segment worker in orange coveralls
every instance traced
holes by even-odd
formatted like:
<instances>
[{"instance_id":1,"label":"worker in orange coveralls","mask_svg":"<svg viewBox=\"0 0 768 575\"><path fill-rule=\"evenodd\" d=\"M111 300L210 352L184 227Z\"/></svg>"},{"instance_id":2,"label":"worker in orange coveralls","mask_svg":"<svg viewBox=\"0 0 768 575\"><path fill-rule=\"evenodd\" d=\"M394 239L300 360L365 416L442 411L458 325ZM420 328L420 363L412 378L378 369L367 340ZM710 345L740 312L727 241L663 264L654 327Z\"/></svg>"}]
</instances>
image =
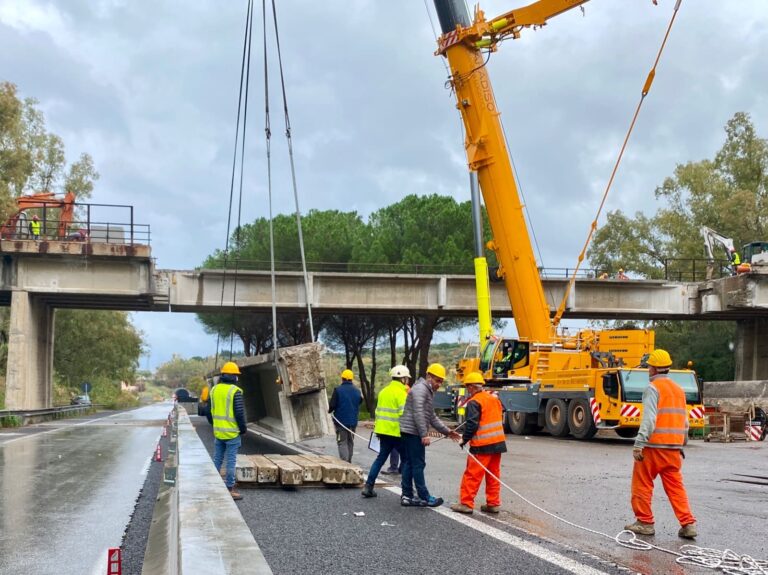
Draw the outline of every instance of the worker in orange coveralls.
<instances>
[{"instance_id":1,"label":"worker in orange coveralls","mask_svg":"<svg viewBox=\"0 0 768 575\"><path fill-rule=\"evenodd\" d=\"M695 519L691 512L681 472L683 449L688 437L688 418L685 393L668 375L672 360L668 352L662 349L656 349L650 355L647 361L649 372L650 384L643 393L643 411L641 423L633 451L634 462L631 493L631 504L637 519L635 523L625 526L625 530L644 535L655 535L654 518L651 505L655 478L659 475L674 512L681 526L677 536L693 540L697 535Z\"/></svg>"},{"instance_id":2,"label":"worker in orange coveralls","mask_svg":"<svg viewBox=\"0 0 768 575\"><path fill-rule=\"evenodd\" d=\"M460 501L451 505L452 510L459 513L469 514L473 513L475 499L484 478L486 486L486 504L481 505L481 511L488 513L498 513L501 505L500 492L501 485L498 479L500 472L501 454L507 451L502 420L503 411L501 403L495 395L483 390L484 378L480 372L472 372L467 375L462 383L467 389L470 399L465 405L466 411L465 429L463 433L461 447L470 443L469 453L460 488Z\"/></svg>"}]
</instances>

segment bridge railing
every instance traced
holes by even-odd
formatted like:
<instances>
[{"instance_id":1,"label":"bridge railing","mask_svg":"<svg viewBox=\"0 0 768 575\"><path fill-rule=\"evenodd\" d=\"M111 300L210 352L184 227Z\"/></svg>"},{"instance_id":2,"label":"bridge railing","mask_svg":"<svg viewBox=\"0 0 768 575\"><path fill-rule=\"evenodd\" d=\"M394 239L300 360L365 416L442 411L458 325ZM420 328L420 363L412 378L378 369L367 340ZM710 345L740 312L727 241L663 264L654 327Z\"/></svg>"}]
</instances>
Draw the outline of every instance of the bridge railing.
<instances>
[{"instance_id":1,"label":"bridge railing","mask_svg":"<svg viewBox=\"0 0 768 575\"><path fill-rule=\"evenodd\" d=\"M716 260L710 264L709 260L705 258L668 258L664 260L664 278L671 281L690 282L706 281L708 279L715 279L732 275L732 267L729 261L723 260Z\"/></svg>"},{"instance_id":2,"label":"bridge railing","mask_svg":"<svg viewBox=\"0 0 768 575\"><path fill-rule=\"evenodd\" d=\"M36 208L39 213L40 231L40 240L83 241L129 245L137 244L150 245L151 235L150 225L136 223L134 217L134 208L130 205L100 204L94 203L75 203L75 219L66 222L67 229L63 235L59 234L61 220L58 213L61 206L55 202L40 201L41 207ZM29 227L31 216L22 211L13 227L9 239L33 239Z\"/></svg>"},{"instance_id":3,"label":"bridge railing","mask_svg":"<svg viewBox=\"0 0 768 575\"><path fill-rule=\"evenodd\" d=\"M307 270L312 272L369 273L459 275L471 275L475 273L472 263L452 264L367 263L363 262L335 262L307 261ZM226 267L223 260L217 261L217 269L238 270L247 270L270 271L270 262L265 260L231 259L226 261ZM542 278L562 278L569 277L573 272L573 268L542 268L538 269ZM280 272L291 271L302 272L302 265L300 261L275 261L275 269ZM596 269L581 269L576 276L582 278L593 278L597 276ZM491 268L491 274L495 273L495 268Z\"/></svg>"}]
</instances>

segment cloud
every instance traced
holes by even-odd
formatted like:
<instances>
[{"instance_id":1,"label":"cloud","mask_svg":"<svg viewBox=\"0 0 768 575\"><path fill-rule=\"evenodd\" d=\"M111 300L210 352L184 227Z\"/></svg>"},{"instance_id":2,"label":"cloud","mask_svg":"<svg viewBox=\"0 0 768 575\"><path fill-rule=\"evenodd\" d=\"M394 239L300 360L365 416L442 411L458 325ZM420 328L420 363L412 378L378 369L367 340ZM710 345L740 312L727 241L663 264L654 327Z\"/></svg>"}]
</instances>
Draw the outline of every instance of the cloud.
<instances>
[{"instance_id":1,"label":"cloud","mask_svg":"<svg viewBox=\"0 0 768 575\"><path fill-rule=\"evenodd\" d=\"M89 151L101 175L92 201L134 205L136 220L151 225L153 253L160 268L192 268L224 244L246 3L203 0L189 4L177 0L151 4L116 0L87 1L0 0L0 67L23 95L38 98L51 130L63 136L70 160ZM285 77L302 209L343 209L368 214L411 193L442 193L464 200L469 196L461 131L443 60L433 55L436 44L424 2L327 1L278 5ZM674 3L596 1L557 17L541 30L524 30L520 40L505 42L487 65L545 266L572 266L586 235ZM762 83L768 54L768 6L761 0L734 2L698 0L683 4L606 209L654 211L658 206L652 192L679 163L711 157L722 143L724 123L737 111L749 111L761 135L768 133L768 108ZM246 221L267 215L262 29L257 9L248 114L243 217ZM210 354L210 341L187 316L136 315L152 345L152 363L169 358L171 351ZM269 74L275 206L280 213L292 212L293 204L274 45L270 40ZM489 0L482 5L489 17L511 9L508 0Z\"/></svg>"}]
</instances>

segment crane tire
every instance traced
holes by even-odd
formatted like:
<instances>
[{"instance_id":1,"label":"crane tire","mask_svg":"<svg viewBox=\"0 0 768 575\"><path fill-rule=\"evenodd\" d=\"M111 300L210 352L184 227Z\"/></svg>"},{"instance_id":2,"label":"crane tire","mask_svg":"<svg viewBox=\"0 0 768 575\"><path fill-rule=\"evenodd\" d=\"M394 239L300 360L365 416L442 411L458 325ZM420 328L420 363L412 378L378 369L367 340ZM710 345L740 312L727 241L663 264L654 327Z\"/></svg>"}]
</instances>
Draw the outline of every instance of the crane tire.
<instances>
[{"instance_id":1,"label":"crane tire","mask_svg":"<svg viewBox=\"0 0 768 575\"><path fill-rule=\"evenodd\" d=\"M517 435L527 435L533 433L536 429L536 425L531 423L531 416L525 412L513 411L507 411L505 419L506 420L506 424L512 434Z\"/></svg>"},{"instance_id":2,"label":"crane tire","mask_svg":"<svg viewBox=\"0 0 768 575\"><path fill-rule=\"evenodd\" d=\"M565 437L569 435L570 431L568 421L568 407L564 400L558 398L554 398L548 400L545 410L545 419L546 429L552 436L559 437Z\"/></svg>"},{"instance_id":3,"label":"crane tire","mask_svg":"<svg viewBox=\"0 0 768 575\"><path fill-rule=\"evenodd\" d=\"M571 433L576 439L591 439L598 431L593 419L588 400L579 398L571 400L568 405L568 422Z\"/></svg>"}]
</instances>

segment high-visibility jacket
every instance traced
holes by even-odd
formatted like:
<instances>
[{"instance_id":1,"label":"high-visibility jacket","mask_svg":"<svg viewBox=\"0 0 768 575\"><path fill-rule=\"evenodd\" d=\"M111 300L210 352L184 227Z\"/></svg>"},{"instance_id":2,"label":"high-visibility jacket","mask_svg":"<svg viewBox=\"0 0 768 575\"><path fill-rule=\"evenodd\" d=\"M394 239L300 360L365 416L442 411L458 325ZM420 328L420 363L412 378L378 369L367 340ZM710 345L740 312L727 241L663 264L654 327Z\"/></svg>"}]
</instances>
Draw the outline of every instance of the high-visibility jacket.
<instances>
[{"instance_id":1,"label":"high-visibility jacket","mask_svg":"<svg viewBox=\"0 0 768 575\"><path fill-rule=\"evenodd\" d=\"M736 266L740 264L741 262L740 256L739 256L738 252L734 251L731 256L732 265Z\"/></svg>"},{"instance_id":2,"label":"high-visibility jacket","mask_svg":"<svg viewBox=\"0 0 768 575\"><path fill-rule=\"evenodd\" d=\"M39 221L34 220L30 221L29 226L30 231L33 236L38 236L40 235L41 225L40 221Z\"/></svg>"},{"instance_id":3,"label":"high-visibility jacket","mask_svg":"<svg viewBox=\"0 0 768 575\"><path fill-rule=\"evenodd\" d=\"M235 385L224 383L218 383L211 389L210 396L210 411L212 419L214 435L217 439L224 440L231 440L240 435L240 431L235 417L234 406L234 397L236 393L242 393L242 389Z\"/></svg>"},{"instance_id":4,"label":"high-visibility jacket","mask_svg":"<svg viewBox=\"0 0 768 575\"><path fill-rule=\"evenodd\" d=\"M403 412L407 397L407 386L397 380L392 380L387 386L382 389L378 396L377 405L375 411L375 423L374 432L378 434L397 437L401 437L400 428L400 418Z\"/></svg>"},{"instance_id":5,"label":"high-visibility jacket","mask_svg":"<svg viewBox=\"0 0 768 575\"><path fill-rule=\"evenodd\" d=\"M481 409L479 425L477 430L470 440L470 447L480 447L506 441L502 421L502 406L500 400L496 397L485 391L481 391L472 396L471 400L477 403Z\"/></svg>"},{"instance_id":6,"label":"high-visibility jacket","mask_svg":"<svg viewBox=\"0 0 768 575\"><path fill-rule=\"evenodd\" d=\"M687 414L685 392L669 378L661 376L653 378L650 383L659 393L655 426L648 440L648 446L678 448L685 445L687 437Z\"/></svg>"}]
</instances>

